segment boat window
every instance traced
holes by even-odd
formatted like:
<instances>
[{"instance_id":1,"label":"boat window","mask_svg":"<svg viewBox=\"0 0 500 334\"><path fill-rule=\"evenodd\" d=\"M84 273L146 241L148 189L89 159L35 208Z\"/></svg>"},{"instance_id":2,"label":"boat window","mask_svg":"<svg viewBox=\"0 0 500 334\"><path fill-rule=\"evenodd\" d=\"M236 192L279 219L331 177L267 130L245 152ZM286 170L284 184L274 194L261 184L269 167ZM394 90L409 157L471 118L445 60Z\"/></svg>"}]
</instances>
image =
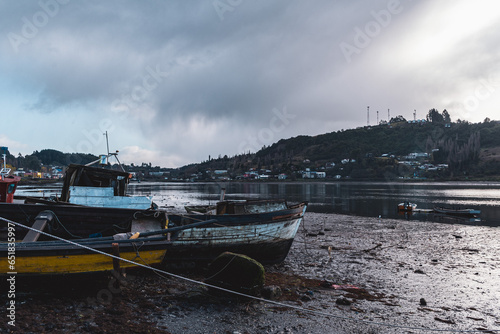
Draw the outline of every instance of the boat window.
<instances>
[{"instance_id":1,"label":"boat window","mask_svg":"<svg viewBox=\"0 0 500 334\"><path fill-rule=\"evenodd\" d=\"M14 184L10 184L8 188L8 192L9 194L14 192L16 187L16 185Z\"/></svg>"}]
</instances>

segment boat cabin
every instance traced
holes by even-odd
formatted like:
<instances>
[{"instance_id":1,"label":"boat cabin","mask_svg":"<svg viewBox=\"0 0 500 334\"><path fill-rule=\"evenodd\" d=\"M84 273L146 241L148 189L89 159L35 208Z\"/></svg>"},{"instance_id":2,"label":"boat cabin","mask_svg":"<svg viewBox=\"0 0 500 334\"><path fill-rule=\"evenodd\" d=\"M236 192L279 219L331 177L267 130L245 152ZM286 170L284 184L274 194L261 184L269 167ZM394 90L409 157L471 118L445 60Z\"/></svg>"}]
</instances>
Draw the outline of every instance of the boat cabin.
<instances>
[{"instance_id":1,"label":"boat cabin","mask_svg":"<svg viewBox=\"0 0 500 334\"><path fill-rule=\"evenodd\" d=\"M8 175L8 173L3 168L0 172L0 203L12 203L14 199L14 194L17 187L17 183L21 180L21 177Z\"/></svg>"},{"instance_id":2,"label":"boat cabin","mask_svg":"<svg viewBox=\"0 0 500 334\"><path fill-rule=\"evenodd\" d=\"M149 209L152 205L152 198L144 196L127 196L127 186L132 175L127 172L82 165L70 164L66 170L64 180L60 201L89 206L122 208L143 209Z\"/></svg>"}]
</instances>

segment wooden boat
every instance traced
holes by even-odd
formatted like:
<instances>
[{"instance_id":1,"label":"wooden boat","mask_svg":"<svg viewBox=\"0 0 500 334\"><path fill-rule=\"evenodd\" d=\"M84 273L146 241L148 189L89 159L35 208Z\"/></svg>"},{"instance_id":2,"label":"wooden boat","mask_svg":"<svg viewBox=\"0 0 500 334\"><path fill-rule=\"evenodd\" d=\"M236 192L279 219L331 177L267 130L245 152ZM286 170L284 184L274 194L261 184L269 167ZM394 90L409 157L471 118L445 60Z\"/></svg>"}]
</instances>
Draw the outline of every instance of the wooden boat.
<instances>
[{"instance_id":1,"label":"wooden boat","mask_svg":"<svg viewBox=\"0 0 500 334\"><path fill-rule=\"evenodd\" d=\"M34 225L24 236L22 240L16 242L14 237L9 237L5 243L0 243L0 273L8 275L12 273L24 275L92 273L136 266L135 262L146 265L153 265L160 264L163 260L168 248L172 244L165 229L153 231L120 233L109 237L101 237L67 240L60 238L53 240L39 240L40 236L49 237L41 232L47 224L55 218L54 214L50 211L43 211L37 217ZM23 225L12 221L1 219L7 223L9 231L14 236ZM180 227L176 230L183 230L211 222L199 222L188 226ZM173 234L177 228L171 228L168 232ZM113 254L116 258L108 256Z\"/></svg>"},{"instance_id":2,"label":"wooden boat","mask_svg":"<svg viewBox=\"0 0 500 334\"><path fill-rule=\"evenodd\" d=\"M307 206L304 202L281 210L250 214L205 215L198 214L186 215L167 215L164 211L152 210L138 210L107 208L98 208L62 205L11 204L0 205L0 212L10 221L17 221L13 217L23 224L37 230L46 231L55 236L109 253L117 235L140 233L138 240L126 240L118 241L121 255L138 259L137 254L151 264L160 262L164 265L171 263L191 262L196 263L210 261L226 250L247 255L263 263L279 263L286 258ZM77 273L93 271L109 270L113 262L107 260L103 254L95 255L89 249L55 240L43 234L15 228L15 239L23 241L15 243L16 271L23 274L64 273ZM7 267L9 243L3 242L0 246L0 273L10 272ZM4 221L0 226L0 240L9 240L11 227Z\"/></svg>"},{"instance_id":3,"label":"wooden boat","mask_svg":"<svg viewBox=\"0 0 500 334\"><path fill-rule=\"evenodd\" d=\"M417 205L417 204L406 201L405 202L399 203L398 206L398 211L405 212L411 212L416 209Z\"/></svg>"},{"instance_id":4,"label":"wooden boat","mask_svg":"<svg viewBox=\"0 0 500 334\"><path fill-rule=\"evenodd\" d=\"M481 214L480 210L473 209L469 209L465 208L466 209L455 208L435 207L434 207L433 211L437 213L450 215L465 216L475 216Z\"/></svg>"},{"instance_id":5,"label":"wooden boat","mask_svg":"<svg viewBox=\"0 0 500 334\"><path fill-rule=\"evenodd\" d=\"M278 263L282 262L286 257L305 213L307 206L306 201L295 205L287 205L285 209L265 212L246 213L206 214L168 215L169 222L175 226L180 226L198 221L205 221L215 219L218 223L191 230L187 230L178 234L175 239L176 247L169 249L168 258L173 261L188 262L204 262L212 260L224 251L229 251L247 255L265 264Z\"/></svg>"}]
</instances>

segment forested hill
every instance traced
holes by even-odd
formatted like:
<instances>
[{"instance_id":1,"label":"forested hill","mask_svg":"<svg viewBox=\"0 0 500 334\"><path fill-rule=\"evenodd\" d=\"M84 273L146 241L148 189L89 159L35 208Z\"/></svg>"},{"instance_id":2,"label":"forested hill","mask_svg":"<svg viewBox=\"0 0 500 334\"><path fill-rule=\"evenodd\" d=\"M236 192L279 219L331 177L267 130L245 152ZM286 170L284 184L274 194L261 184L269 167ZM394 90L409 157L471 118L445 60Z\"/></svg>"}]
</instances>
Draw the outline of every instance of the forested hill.
<instances>
[{"instance_id":1,"label":"forested hill","mask_svg":"<svg viewBox=\"0 0 500 334\"><path fill-rule=\"evenodd\" d=\"M231 157L226 156L183 167L185 173L202 173L208 169L227 170L234 176L251 169L266 170L276 173L292 173L308 168L312 170L326 170L327 174L356 178L386 178L389 174L395 177L418 175L434 178L461 178L478 177L495 178L500 172L500 122L485 119L483 123L455 122L448 122L433 108L429 113L426 121L412 123L399 116L389 123L355 129L338 131L315 136L301 136L281 140L252 154L244 154ZM427 165L448 164L448 169L430 173L417 172L399 163L411 153L427 153L427 157L419 162ZM442 117L432 117L433 114Z\"/></svg>"},{"instance_id":2,"label":"forested hill","mask_svg":"<svg viewBox=\"0 0 500 334\"><path fill-rule=\"evenodd\" d=\"M222 154L217 158L185 166L178 169L168 169L169 177L177 179L208 180L219 179L257 177L273 178L282 175L289 179L320 176L329 178L379 180L407 178L424 178L438 180L463 180L467 179L500 180L500 122L487 119L480 123L471 123L462 121L452 122L446 110L441 113L432 108L424 121L408 122L400 115L376 126L337 131L315 136L299 136L279 141L254 153L249 152L231 157ZM24 156L14 156L7 151L7 163L17 169L38 171L44 166L66 166L72 163L86 164L97 159L95 155L75 153L63 153L49 148ZM148 170L152 170L151 164L142 163L141 171L146 174ZM132 164L128 170L136 169ZM154 171L162 169L158 165Z\"/></svg>"}]
</instances>

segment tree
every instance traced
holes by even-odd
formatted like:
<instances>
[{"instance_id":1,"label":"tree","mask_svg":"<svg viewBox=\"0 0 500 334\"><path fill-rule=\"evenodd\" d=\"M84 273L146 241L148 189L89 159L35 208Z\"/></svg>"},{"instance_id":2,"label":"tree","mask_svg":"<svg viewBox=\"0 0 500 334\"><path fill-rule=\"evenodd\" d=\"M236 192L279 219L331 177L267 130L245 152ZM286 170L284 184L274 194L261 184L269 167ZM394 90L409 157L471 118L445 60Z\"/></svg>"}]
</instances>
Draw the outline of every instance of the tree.
<instances>
[{"instance_id":1,"label":"tree","mask_svg":"<svg viewBox=\"0 0 500 334\"><path fill-rule=\"evenodd\" d=\"M36 171L40 170L41 166L41 162L40 161L36 156L32 155L27 155L24 159L24 164L26 167L27 168L31 170Z\"/></svg>"},{"instance_id":2,"label":"tree","mask_svg":"<svg viewBox=\"0 0 500 334\"><path fill-rule=\"evenodd\" d=\"M433 108L434 109L430 109L428 113L426 118L428 122L437 123L444 123L445 121L443 115L441 115L437 109ZM448 117L449 119L449 114Z\"/></svg>"},{"instance_id":3,"label":"tree","mask_svg":"<svg viewBox=\"0 0 500 334\"><path fill-rule=\"evenodd\" d=\"M391 118L390 123L396 123L403 122L407 122L407 120L401 115L397 115L399 116L393 117Z\"/></svg>"},{"instance_id":4,"label":"tree","mask_svg":"<svg viewBox=\"0 0 500 334\"><path fill-rule=\"evenodd\" d=\"M444 123L451 123L451 118L447 110L445 110L447 109L443 110L442 114L444 121Z\"/></svg>"}]
</instances>

